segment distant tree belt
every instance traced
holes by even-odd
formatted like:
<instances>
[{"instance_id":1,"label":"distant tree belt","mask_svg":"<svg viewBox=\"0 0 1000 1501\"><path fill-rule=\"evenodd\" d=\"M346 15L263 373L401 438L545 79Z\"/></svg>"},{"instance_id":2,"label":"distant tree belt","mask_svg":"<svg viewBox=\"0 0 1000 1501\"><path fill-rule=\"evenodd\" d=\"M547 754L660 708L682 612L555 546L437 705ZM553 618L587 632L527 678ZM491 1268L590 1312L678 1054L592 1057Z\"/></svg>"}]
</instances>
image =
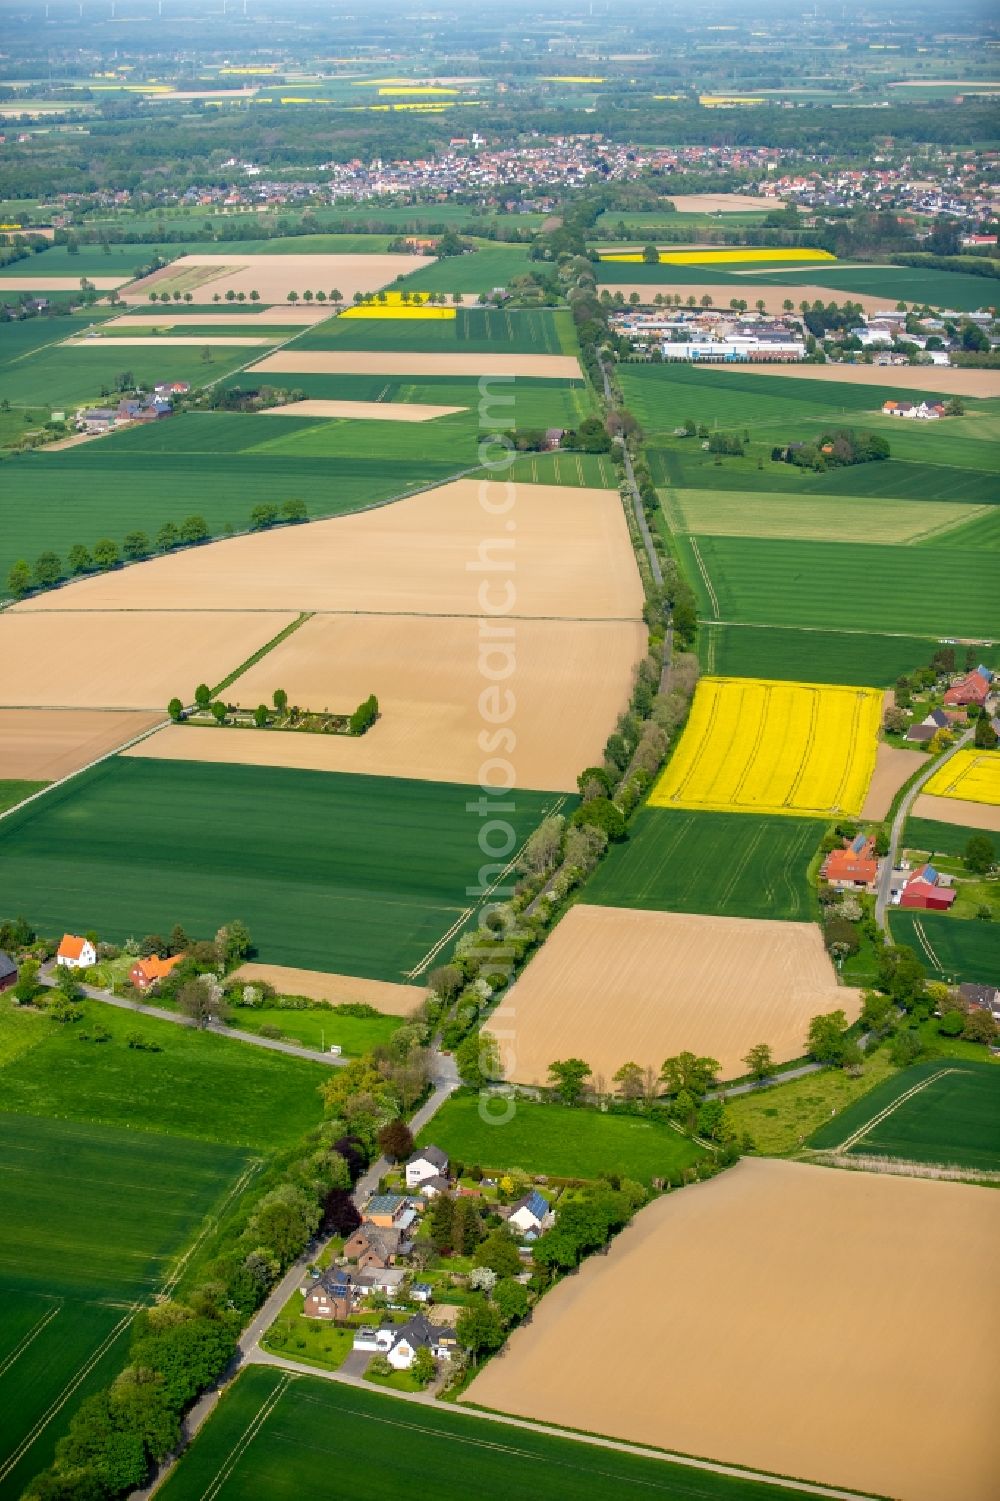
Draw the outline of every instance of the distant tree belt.
<instances>
[{"instance_id":1,"label":"distant tree belt","mask_svg":"<svg viewBox=\"0 0 1000 1501\"><path fill-rule=\"evenodd\" d=\"M896 254L892 258L895 264L982 276L989 278L1000 278L1000 261L983 255L968 255L958 256L915 254Z\"/></svg>"}]
</instances>

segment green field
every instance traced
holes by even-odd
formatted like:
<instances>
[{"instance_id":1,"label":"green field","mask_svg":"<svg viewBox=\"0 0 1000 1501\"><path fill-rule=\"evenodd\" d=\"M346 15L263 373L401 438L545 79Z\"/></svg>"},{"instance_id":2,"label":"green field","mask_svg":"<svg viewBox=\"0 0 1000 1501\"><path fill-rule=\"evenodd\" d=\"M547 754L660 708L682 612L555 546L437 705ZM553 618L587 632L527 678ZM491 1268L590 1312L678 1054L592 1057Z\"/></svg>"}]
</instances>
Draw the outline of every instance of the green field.
<instances>
[{"instance_id":1,"label":"green field","mask_svg":"<svg viewBox=\"0 0 1000 1501\"><path fill-rule=\"evenodd\" d=\"M503 353L575 354L576 348L571 316L566 310L513 310L490 308L457 308L455 318L338 317L306 331L295 340L294 349L314 349L475 353Z\"/></svg>"},{"instance_id":2,"label":"green field","mask_svg":"<svg viewBox=\"0 0 1000 1501\"><path fill-rule=\"evenodd\" d=\"M290 1042L325 1051L332 1045L339 1045L346 1056L359 1056L375 1048L385 1046L404 1021L402 1017L387 1015L360 1017L339 1014L333 1008L322 1005L311 1009L295 1010L266 1006L253 1008L233 1007L230 1013L230 1025L242 1031L260 1032L266 1029L274 1029Z\"/></svg>"},{"instance_id":3,"label":"green field","mask_svg":"<svg viewBox=\"0 0 1000 1501\"><path fill-rule=\"evenodd\" d=\"M514 1100L512 1117L507 1121L508 1100L484 1100L477 1094L462 1092L449 1098L417 1139L421 1145L433 1143L469 1167L477 1164L487 1170L518 1169L532 1175L595 1179L606 1173L619 1174L647 1184L654 1178L667 1177L694 1163L704 1153L694 1143L667 1126L634 1116L609 1114L558 1105Z\"/></svg>"},{"instance_id":4,"label":"green field","mask_svg":"<svg viewBox=\"0 0 1000 1501\"><path fill-rule=\"evenodd\" d=\"M130 371L134 382L149 388L162 381L186 381L196 386L221 378L267 350L238 346L149 346L116 348L113 341L94 340L67 347L57 344L45 347L21 362L0 369L0 398L21 405L44 405L69 412L86 403L98 404L115 390L118 377ZM211 359L203 360L203 349L208 347ZM77 330L66 328L63 337Z\"/></svg>"},{"instance_id":5,"label":"green field","mask_svg":"<svg viewBox=\"0 0 1000 1501\"><path fill-rule=\"evenodd\" d=\"M399 1501L402 1469L409 1501L504 1501L524 1491L537 1501L601 1501L633 1494L689 1501L774 1501L772 1484L608 1450L596 1450L574 1440L501 1425L448 1406L404 1405L396 1398L264 1367L252 1367L241 1374L159 1493L163 1501L250 1501L267 1496L268 1501L329 1501L359 1492L369 1501ZM782 1495L803 1494L789 1487Z\"/></svg>"},{"instance_id":6,"label":"green field","mask_svg":"<svg viewBox=\"0 0 1000 1501\"><path fill-rule=\"evenodd\" d=\"M513 278L528 273L532 268L526 246L506 245L479 249L472 253L441 259L434 264L397 279L396 285L412 290L473 294L490 293L494 288L507 286Z\"/></svg>"},{"instance_id":7,"label":"green field","mask_svg":"<svg viewBox=\"0 0 1000 1501\"><path fill-rule=\"evenodd\" d=\"M676 541L689 578L698 594L701 615L726 622L786 626L818 626L832 631L843 625L873 633L925 631L939 636L1000 637L1000 600L990 571L977 552L960 548L887 547L876 544L818 542L711 536L694 539L682 535Z\"/></svg>"},{"instance_id":8,"label":"green field","mask_svg":"<svg viewBox=\"0 0 1000 1501\"><path fill-rule=\"evenodd\" d=\"M813 819L691 812L645 807L635 817L627 842L615 847L586 888L586 900L598 905L769 919L813 921L817 916L815 899L805 875L809 863L818 848L823 826Z\"/></svg>"},{"instance_id":9,"label":"green field","mask_svg":"<svg viewBox=\"0 0 1000 1501\"><path fill-rule=\"evenodd\" d=\"M282 769L111 758L0 825L0 910L21 911L44 933L95 930L111 941L166 930L178 921L192 934L209 935L237 915L247 922L264 961L397 981L469 915L466 887L474 883L481 863L478 818L466 811L467 786ZM519 845L556 797L520 790L510 820Z\"/></svg>"},{"instance_id":10,"label":"green field","mask_svg":"<svg viewBox=\"0 0 1000 1501\"><path fill-rule=\"evenodd\" d=\"M991 834L980 829L951 824L929 819L910 817L905 826L902 847L937 854L958 857L963 855L969 839L973 837L985 837L990 839L1000 860L1000 834Z\"/></svg>"},{"instance_id":11,"label":"green field","mask_svg":"<svg viewBox=\"0 0 1000 1501\"><path fill-rule=\"evenodd\" d=\"M1000 546L1000 506L976 507L945 501L882 499L856 495L840 495L835 503L827 495L757 493L750 501L747 495L732 489L716 490L702 488L661 491L662 505L672 531L700 535L721 535L816 541L868 542L889 546L972 546L993 551Z\"/></svg>"},{"instance_id":12,"label":"green field","mask_svg":"<svg viewBox=\"0 0 1000 1501\"><path fill-rule=\"evenodd\" d=\"M996 1065L949 1058L917 1064L898 1073L842 1112L835 1121L820 1128L808 1141L817 1150L846 1150L853 1155L871 1155L986 1171L1000 1171L1000 1069Z\"/></svg>"},{"instance_id":13,"label":"green field","mask_svg":"<svg viewBox=\"0 0 1000 1501\"><path fill-rule=\"evenodd\" d=\"M48 785L44 781L6 780L0 780L0 814Z\"/></svg>"},{"instance_id":14,"label":"green field","mask_svg":"<svg viewBox=\"0 0 1000 1501\"><path fill-rule=\"evenodd\" d=\"M520 377L506 381L499 378L490 381L490 394L485 404L477 381L445 376L402 377L387 375L340 375L297 372L280 379L309 398L390 402L410 402L463 407L476 415L490 432L510 428L574 427L592 412L592 398L582 380L572 382ZM222 383L228 387L250 387L268 379L241 374Z\"/></svg>"},{"instance_id":15,"label":"green field","mask_svg":"<svg viewBox=\"0 0 1000 1501\"><path fill-rule=\"evenodd\" d=\"M144 244L116 244L108 246L106 251L99 245L83 245L73 254L65 245L53 245L29 257L14 261L0 268L0 281L12 278L37 277L43 280L54 277L119 277L124 280L131 279L136 268L150 263L158 253L155 246ZM170 253L184 253L184 247L170 246Z\"/></svg>"},{"instance_id":16,"label":"green field","mask_svg":"<svg viewBox=\"0 0 1000 1501\"><path fill-rule=\"evenodd\" d=\"M749 287L756 281L771 285L788 283L790 290L789 295L796 301L794 288L798 285L820 285L831 290L831 300L844 301L857 294L885 297L887 308L892 308L899 301L962 312L992 306L997 302L996 279L979 275L937 270L930 267L842 265L827 264L799 267L782 272L741 278ZM753 302L752 291L746 296Z\"/></svg>"},{"instance_id":17,"label":"green field","mask_svg":"<svg viewBox=\"0 0 1000 1501\"><path fill-rule=\"evenodd\" d=\"M899 635L880 635L863 632L745 626L703 625L698 636L699 655L704 670L715 675L758 677L785 680L888 687L920 665L928 663L938 645L938 639ZM998 656L997 648L984 650L987 665Z\"/></svg>"},{"instance_id":18,"label":"green field","mask_svg":"<svg viewBox=\"0 0 1000 1501\"><path fill-rule=\"evenodd\" d=\"M946 914L890 908L889 918L893 942L911 946L928 971L930 978L942 978L951 983L973 983L996 984L1000 973L1000 923L972 919L964 920Z\"/></svg>"},{"instance_id":19,"label":"green field","mask_svg":"<svg viewBox=\"0 0 1000 1501\"><path fill-rule=\"evenodd\" d=\"M595 455L578 452L554 452L517 455L503 474L503 478L515 483L575 486L618 489L618 471L609 455ZM475 472L473 477L496 478L496 470L482 469Z\"/></svg>"},{"instance_id":20,"label":"green field","mask_svg":"<svg viewBox=\"0 0 1000 1501\"><path fill-rule=\"evenodd\" d=\"M249 1164L248 1154L234 1148L170 1136L10 1113L6 1097L0 1119L0 1171L3 1177L3 1213L0 1217L0 1399L5 1417L0 1434L0 1497L14 1501L30 1478L50 1461L56 1444L78 1402L105 1383L120 1365L133 1309L170 1282L177 1256L218 1210Z\"/></svg>"}]
</instances>

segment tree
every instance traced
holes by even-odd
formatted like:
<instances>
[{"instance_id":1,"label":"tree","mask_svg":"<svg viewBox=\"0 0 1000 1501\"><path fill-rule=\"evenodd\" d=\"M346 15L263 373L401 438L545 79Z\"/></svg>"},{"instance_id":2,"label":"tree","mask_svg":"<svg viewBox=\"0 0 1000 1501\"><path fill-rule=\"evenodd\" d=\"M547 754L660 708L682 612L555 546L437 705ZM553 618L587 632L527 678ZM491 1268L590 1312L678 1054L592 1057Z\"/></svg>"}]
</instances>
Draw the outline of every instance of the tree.
<instances>
[{"instance_id":1,"label":"tree","mask_svg":"<svg viewBox=\"0 0 1000 1501\"><path fill-rule=\"evenodd\" d=\"M896 1008L891 998L876 991L865 992L860 1018L862 1027L877 1038L883 1037L891 1031L896 1019Z\"/></svg>"},{"instance_id":2,"label":"tree","mask_svg":"<svg viewBox=\"0 0 1000 1501\"><path fill-rule=\"evenodd\" d=\"M848 1026L845 1011L839 1009L830 1013L814 1016L810 1022L806 1046L808 1053L818 1062L839 1066L844 1057Z\"/></svg>"},{"instance_id":3,"label":"tree","mask_svg":"<svg viewBox=\"0 0 1000 1501\"><path fill-rule=\"evenodd\" d=\"M303 1249L318 1226L320 1218L320 1210L301 1189L287 1183L265 1195L248 1224L248 1234L256 1241L272 1249L282 1265L288 1265Z\"/></svg>"},{"instance_id":4,"label":"tree","mask_svg":"<svg viewBox=\"0 0 1000 1501\"><path fill-rule=\"evenodd\" d=\"M592 1074L591 1068L583 1059L575 1058L552 1062L548 1067L549 1083L564 1104L572 1106L578 1103L584 1092L585 1082Z\"/></svg>"},{"instance_id":5,"label":"tree","mask_svg":"<svg viewBox=\"0 0 1000 1501\"><path fill-rule=\"evenodd\" d=\"M183 710L183 705L180 699L175 696L168 702L167 711L172 721L176 723L180 721Z\"/></svg>"},{"instance_id":6,"label":"tree","mask_svg":"<svg viewBox=\"0 0 1000 1501\"><path fill-rule=\"evenodd\" d=\"M382 1153L392 1161L398 1162L410 1156L414 1148L414 1139L408 1126L402 1118L398 1118L385 1125L378 1133L377 1140Z\"/></svg>"},{"instance_id":7,"label":"tree","mask_svg":"<svg viewBox=\"0 0 1000 1501\"><path fill-rule=\"evenodd\" d=\"M663 1061L659 1076L670 1094L676 1095L685 1090L696 1098L702 1097L719 1073L720 1063L711 1057L695 1055L689 1051L685 1051Z\"/></svg>"},{"instance_id":8,"label":"tree","mask_svg":"<svg viewBox=\"0 0 1000 1501\"><path fill-rule=\"evenodd\" d=\"M280 714L284 714L287 708L288 699L286 691L280 688L273 691L272 700L275 710Z\"/></svg>"},{"instance_id":9,"label":"tree","mask_svg":"<svg viewBox=\"0 0 1000 1501\"><path fill-rule=\"evenodd\" d=\"M156 550L163 552L169 552L177 546L179 541L179 536L176 526L171 522L165 522L156 535Z\"/></svg>"},{"instance_id":10,"label":"tree","mask_svg":"<svg viewBox=\"0 0 1000 1501\"><path fill-rule=\"evenodd\" d=\"M922 1050L922 1045L919 1033L906 1027L895 1034L889 1048L891 1061L898 1067L906 1067L916 1061Z\"/></svg>"},{"instance_id":11,"label":"tree","mask_svg":"<svg viewBox=\"0 0 1000 1501\"><path fill-rule=\"evenodd\" d=\"M198 685L195 690L195 701L199 709L203 710L207 709L211 701L211 688L204 682Z\"/></svg>"},{"instance_id":12,"label":"tree","mask_svg":"<svg viewBox=\"0 0 1000 1501\"><path fill-rule=\"evenodd\" d=\"M228 970L253 952L253 942L249 929L242 920L235 919L217 930L215 939L216 960Z\"/></svg>"},{"instance_id":13,"label":"tree","mask_svg":"<svg viewBox=\"0 0 1000 1501\"><path fill-rule=\"evenodd\" d=\"M194 514L184 518L179 529L179 540L186 545L193 545L207 540L211 536L206 522L202 516Z\"/></svg>"},{"instance_id":14,"label":"tree","mask_svg":"<svg viewBox=\"0 0 1000 1501\"><path fill-rule=\"evenodd\" d=\"M622 1065L612 1077L612 1082L618 1084L621 1097L626 1100L633 1100L642 1098L645 1090L645 1078L643 1069L636 1062L630 1061Z\"/></svg>"},{"instance_id":15,"label":"tree","mask_svg":"<svg viewBox=\"0 0 1000 1501\"><path fill-rule=\"evenodd\" d=\"M625 839L626 835L625 819L619 808L607 797L596 796L581 804L573 814L572 823L578 826L591 826L601 830L611 842L619 842Z\"/></svg>"},{"instance_id":16,"label":"tree","mask_svg":"<svg viewBox=\"0 0 1000 1501\"><path fill-rule=\"evenodd\" d=\"M450 1194L439 1194L432 1199L428 1220L430 1241L438 1252L451 1248L452 1243L452 1230L455 1200Z\"/></svg>"},{"instance_id":17,"label":"tree","mask_svg":"<svg viewBox=\"0 0 1000 1501\"><path fill-rule=\"evenodd\" d=\"M976 723L974 735L974 744L977 749L988 750L996 750L998 745L998 736L987 714L981 714Z\"/></svg>"},{"instance_id":18,"label":"tree","mask_svg":"<svg viewBox=\"0 0 1000 1501\"><path fill-rule=\"evenodd\" d=\"M179 1009L200 1027L206 1026L212 1019L222 1019L226 1009L221 997L221 989L212 976L204 975L185 982L178 990L176 999Z\"/></svg>"},{"instance_id":19,"label":"tree","mask_svg":"<svg viewBox=\"0 0 1000 1501\"><path fill-rule=\"evenodd\" d=\"M521 1269L520 1257L515 1242L505 1227L500 1227L491 1231L476 1249L476 1258L479 1265L488 1267L502 1277L516 1275Z\"/></svg>"},{"instance_id":20,"label":"tree","mask_svg":"<svg viewBox=\"0 0 1000 1501\"><path fill-rule=\"evenodd\" d=\"M769 1045L761 1043L753 1046L743 1060L751 1077L758 1083L762 1083L774 1073L774 1063L772 1051Z\"/></svg>"},{"instance_id":21,"label":"tree","mask_svg":"<svg viewBox=\"0 0 1000 1501\"><path fill-rule=\"evenodd\" d=\"M35 585L41 589L51 588L57 584L62 576L62 564L60 558L53 551L49 550L44 552L36 559L33 572Z\"/></svg>"},{"instance_id":22,"label":"tree","mask_svg":"<svg viewBox=\"0 0 1000 1501\"><path fill-rule=\"evenodd\" d=\"M20 599L29 593L32 587L32 571L26 560L19 560L11 566L8 575L8 590L15 598Z\"/></svg>"},{"instance_id":23,"label":"tree","mask_svg":"<svg viewBox=\"0 0 1000 1501\"><path fill-rule=\"evenodd\" d=\"M299 300L298 293L292 289L287 295L287 301L294 304Z\"/></svg>"},{"instance_id":24,"label":"tree","mask_svg":"<svg viewBox=\"0 0 1000 1501\"><path fill-rule=\"evenodd\" d=\"M973 873L983 875L987 874L997 862L996 850L992 841L986 834L971 835L966 844L963 857L966 868Z\"/></svg>"},{"instance_id":25,"label":"tree","mask_svg":"<svg viewBox=\"0 0 1000 1501\"><path fill-rule=\"evenodd\" d=\"M496 1284L492 1294L492 1300L503 1324L507 1327L522 1320L527 1312L529 1303L528 1291L523 1285L512 1278L503 1278Z\"/></svg>"},{"instance_id":26,"label":"tree","mask_svg":"<svg viewBox=\"0 0 1000 1501\"><path fill-rule=\"evenodd\" d=\"M281 516L284 521L291 522L301 522L307 520L307 510L305 502L297 498L285 500L281 506Z\"/></svg>"},{"instance_id":27,"label":"tree","mask_svg":"<svg viewBox=\"0 0 1000 1501\"><path fill-rule=\"evenodd\" d=\"M149 541L147 535L142 530L134 530L126 534L123 541L123 552L125 557L131 561L137 561L146 557L149 552Z\"/></svg>"},{"instance_id":28,"label":"tree","mask_svg":"<svg viewBox=\"0 0 1000 1501\"><path fill-rule=\"evenodd\" d=\"M456 1323L456 1334L460 1343L474 1359L499 1349L503 1345L506 1335L498 1313L489 1303L475 1303L464 1308Z\"/></svg>"},{"instance_id":29,"label":"tree","mask_svg":"<svg viewBox=\"0 0 1000 1501\"><path fill-rule=\"evenodd\" d=\"M262 503L252 507L250 514L250 530L266 529L276 524L279 518L278 506Z\"/></svg>"},{"instance_id":30,"label":"tree","mask_svg":"<svg viewBox=\"0 0 1000 1501\"><path fill-rule=\"evenodd\" d=\"M417 1350L409 1372L416 1383L421 1387L425 1387L433 1380L437 1373L437 1367L433 1356L428 1348L422 1347Z\"/></svg>"},{"instance_id":31,"label":"tree","mask_svg":"<svg viewBox=\"0 0 1000 1501\"><path fill-rule=\"evenodd\" d=\"M227 717L227 709L225 703L219 700L215 700L210 705L210 712L218 725L222 725Z\"/></svg>"},{"instance_id":32,"label":"tree","mask_svg":"<svg viewBox=\"0 0 1000 1501\"><path fill-rule=\"evenodd\" d=\"M962 1035L965 1040L990 1046L996 1043L999 1029L990 1012L980 1008L975 1008L967 1014Z\"/></svg>"},{"instance_id":33,"label":"tree","mask_svg":"<svg viewBox=\"0 0 1000 1501\"><path fill-rule=\"evenodd\" d=\"M269 721L269 711L266 704L260 703L254 711L254 721L255 725L258 729L262 729L266 727Z\"/></svg>"},{"instance_id":34,"label":"tree","mask_svg":"<svg viewBox=\"0 0 1000 1501\"><path fill-rule=\"evenodd\" d=\"M102 538L94 545L93 552L94 561L101 571L109 571L118 565L121 560L120 550L117 543L109 538Z\"/></svg>"},{"instance_id":35,"label":"tree","mask_svg":"<svg viewBox=\"0 0 1000 1501\"><path fill-rule=\"evenodd\" d=\"M38 986L38 978L39 966L38 962L32 959L26 959L20 964L18 978L13 989L13 993L16 1000L21 1005L28 1004L34 999Z\"/></svg>"},{"instance_id":36,"label":"tree","mask_svg":"<svg viewBox=\"0 0 1000 1501\"><path fill-rule=\"evenodd\" d=\"M74 544L70 549L68 556L68 569L71 575L77 575L88 572L94 567L93 560L88 548L81 544Z\"/></svg>"}]
</instances>

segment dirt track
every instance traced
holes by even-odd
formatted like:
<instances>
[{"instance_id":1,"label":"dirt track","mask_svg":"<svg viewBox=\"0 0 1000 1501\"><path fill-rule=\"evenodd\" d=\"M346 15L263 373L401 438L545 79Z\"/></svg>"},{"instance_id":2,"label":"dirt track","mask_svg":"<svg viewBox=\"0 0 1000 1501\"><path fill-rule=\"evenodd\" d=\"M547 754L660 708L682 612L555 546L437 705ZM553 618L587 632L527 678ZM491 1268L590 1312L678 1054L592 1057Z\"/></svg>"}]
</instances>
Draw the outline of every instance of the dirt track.
<instances>
[{"instance_id":1,"label":"dirt track","mask_svg":"<svg viewBox=\"0 0 1000 1501\"><path fill-rule=\"evenodd\" d=\"M0 779L54 781L75 771L153 726L163 714L88 710L0 709Z\"/></svg>"},{"instance_id":2,"label":"dirt track","mask_svg":"<svg viewBox=\"0 0 1000 1501\"><path fill-rule=\"evenodd\" d=\"M861 1007L859 991L838 985L818 928L811 924L585 906L572 906L492 1017L487 1029L499 1038L506 1077L524 1084L546 1083L549 1062L571 1056L582 1058L607 1081L627 1060L658 1069L665 1058L686 1050L718 1059L723 1081L745 1074L744 1055L756 1043L768 1043L779 1062L801 1056L810 1018L841 1007L852 1020Z\"/></svg>"},{"instance_id":3,"label":"dirt track","mask_svg":"<svg viewBox=\"0 0 1000 1501\"><path fill-rule=\"evenodd\" d=\"M251 374L280 373L321 374L481 377L530 377L564 380L580 379L581 371L575 356L536 354L397 353L297 350L288 348L269 356L253 366Z\"/></svg>"},{"instance_id":4,"label":"dirt track","mask_svg":"<svg viewBox=\"0 0 1000 1501\"><path fill-rule=\"evenodd\" d=\"M34 618L59 610L301 610L478 615L484 608L520 616L638 620L642 610L642 591L620 500L616 491L526 484L513 487L463 479L373 510L324 521L236 537L76 582L5 613L0 624L23 617L29 607ZM182 663L174 675L179 693L193 689ZM231 668L249 654L248 650L224 665ZM281 628L272 615L270 634Z\"/></svg>"},{"instance_id":5,"label":"dirt track","mask_svg":"<svg viewBox=\"0 0 1000 1501\"><path fill-rule=\"evenodd\" d=\"M265 981L273 985L279 994L300 995L334 1004L362 1001L386 1015L409 1015L429 994L425 988L257 962L243 964L232 978L248 982Z\"/></svg>"},{"instance_id":6,"label":"dirt track","mask_svg":"<svg viewBox=\"0 0 1000 1501\"><path fill-rule=\"evenodd\" d=\"M980 829L1000 834L1000 808L988 804L922 793L916 798L912 811L913 816L935 820L939 822Z\"/></svg>"},{"instance_id":7,"label":"dirt track","mask_svg":"<svg viewBox=\"0 0 1000 1501\"><path fill-rule=\"evenodd\" d=\"M486 758L479 739L485 725L481 695L493 691L481 668L507 668L507 652L482 658L479 620L423 617L316 615L230 687L226 697L247 707L269 701L276 686L284 687L292 702L320 709L352 709L373 691L378 698L382 717L362 738L170 726L137 748L141 756L272 765L476 784ZM646 650L646 627L637 622L529 621L518 621L509 642L513 671L502 683L501 711L510 706L508 722L517 744L504 752L520 788L574 792L579 769L598 760L619 713L626 707L634 666Z\"/></svg>"},{"instance_id":8,"label":"dirt track","mask_svg":"<svg viewBox=\"0 0 1000 1501\"><path fill-rule=\"evenodd\" d=\"M1000 1237L1000 1194L972 1186L826 1169L787 1162L745 1159L719 1178L657 1200L599 1256L557 1286L469 1388L469 1401L529 1418L910 1501L991 1501L996 1493L996 1412L1000 1396L1000 1304L988 1284L954 1273L956 1254L985 1268Z\"/></svg>"}]
</instances>

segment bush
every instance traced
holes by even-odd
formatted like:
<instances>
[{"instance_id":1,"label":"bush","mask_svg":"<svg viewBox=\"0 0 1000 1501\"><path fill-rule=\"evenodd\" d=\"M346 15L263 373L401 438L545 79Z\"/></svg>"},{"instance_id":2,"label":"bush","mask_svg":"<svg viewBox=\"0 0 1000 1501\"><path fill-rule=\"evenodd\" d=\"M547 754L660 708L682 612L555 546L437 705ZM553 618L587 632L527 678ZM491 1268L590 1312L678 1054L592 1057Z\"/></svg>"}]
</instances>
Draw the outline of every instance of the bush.
<instances>
[{"instance_id":1,"label":"bush","mask_svg":"<svg viewBox=\"0 0 1000 1501\"><path fill-rule=\"evenodd\" d=\"M351 735L361 735L377 720L379 713L378 698L373 694L358 706L349 719L349 727Z\"/></svg>"}]
</instances>

